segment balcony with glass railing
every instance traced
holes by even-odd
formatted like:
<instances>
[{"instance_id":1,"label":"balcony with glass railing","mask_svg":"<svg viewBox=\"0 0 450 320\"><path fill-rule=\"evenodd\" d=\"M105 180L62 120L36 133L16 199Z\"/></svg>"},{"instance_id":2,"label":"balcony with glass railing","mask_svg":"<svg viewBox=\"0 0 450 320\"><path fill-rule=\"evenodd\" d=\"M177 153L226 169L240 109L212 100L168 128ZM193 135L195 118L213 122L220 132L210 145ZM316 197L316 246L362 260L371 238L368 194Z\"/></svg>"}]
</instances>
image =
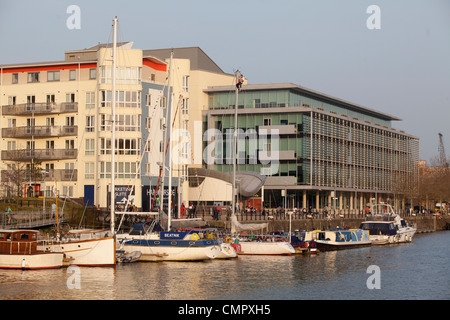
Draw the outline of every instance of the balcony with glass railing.
<instances>
[{"instance_id":1,"label":"balcony with glass railing","mask_svg":"<svg viewBox=\"0 0 450 320\"><path fill-rule=\"evenodd\" d=\"M27 170L23 171L22 181L32 181L33 183L40 182L64 181L68 181L77 182L77 169L54 169L46 171L42 170L41 173L34 173ZM17 172L13 170L1 170L1 182L9 182L16 181L18 176Z\"/></svg>"},{"instance_id":2,"label":"balcony with glass railing","mask_svg":"<svg viewBox=\"0 0 450 320\"><path fill-rule=\"evenodd\" d=\"M62 113L69 113L78 112L78 102L64 102L62 103L30 103L10 105L6 105L2 107L2 115L7 116L28 116L33 114L36 115L57 114Z\"/></svg>"},{"instance_id":3,"label":"balcony with glass railing","mask_svg":"<svg viewBox=\"0 0 450 320\"><path fill-rule=\"evenodd\" d=\"M23 138L27 139L36 138L57 137L66 136L76 136L78 132L78 126L27 126L23 127L2 128L2 138Z\"/></svg>"},{"instance_id":4,"label":"balcony with glass railing","mask_svg":"<svg viewBox=\"0 0 450 320\"><path fill-rule=\"evenodd\" d=\"M36 149L30 150L24 149L26 150L1 150L1 159L11 161L30 161L33 159L38 159L42 161L62 160L71 159L77 159L77 149Z\"/></svg>"}]
</instances>

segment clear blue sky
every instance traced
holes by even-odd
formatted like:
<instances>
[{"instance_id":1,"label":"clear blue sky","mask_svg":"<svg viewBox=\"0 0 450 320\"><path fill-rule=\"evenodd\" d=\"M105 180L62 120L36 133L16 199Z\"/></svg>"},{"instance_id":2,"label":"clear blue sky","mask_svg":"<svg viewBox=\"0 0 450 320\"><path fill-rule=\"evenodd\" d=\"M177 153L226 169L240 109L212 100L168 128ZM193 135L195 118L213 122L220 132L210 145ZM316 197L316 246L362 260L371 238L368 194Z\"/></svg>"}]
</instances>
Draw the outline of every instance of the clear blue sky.
<instances>
[{"instance_id":1,"label":"clear blue sky","mask_svg":"<svg viewBox=\"0 0 450 320\"><path fill-rule=\"evenodd\" d=\"M56 0L0 0L0 64L62 60L66 50L85 48L108 40L113 16L119 17L121 41L135 41L135 48L147 49L190 46L199 46L226 72L232 73L238 67L251 83L291 82L403 118L392 126L420 138L420 158L427 161L438 154L438 132L443 133L447 157L450 157L450 1L446 0L313 0L249 0L245 1L227 0L104 1ZM371 5L378 5L381 10L381 30L368 30L365 22L371 15L365 11ZM68 5L79 5L81 12L81 28L72 30L65 26L70 14L66 13Z\"/></svg>"}]
</instances>

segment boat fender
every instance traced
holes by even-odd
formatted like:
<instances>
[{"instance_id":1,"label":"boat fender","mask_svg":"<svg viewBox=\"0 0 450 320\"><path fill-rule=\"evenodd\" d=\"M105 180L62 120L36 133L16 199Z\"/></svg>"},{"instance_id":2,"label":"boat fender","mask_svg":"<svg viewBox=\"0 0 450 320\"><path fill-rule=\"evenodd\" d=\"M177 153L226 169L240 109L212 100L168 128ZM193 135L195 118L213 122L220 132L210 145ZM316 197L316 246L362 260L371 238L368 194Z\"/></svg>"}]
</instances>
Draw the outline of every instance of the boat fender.
<instances>
[{"instance_id":1,"label":"boat fender","mask_svg":"<svg viewBox=\"0 0 450 320\"><path fill-rule=\"evenodd\" d=\"M305 242L305 247L308 248L309 247L309 243L307 242Z\"/></svg>"}]
</instances>

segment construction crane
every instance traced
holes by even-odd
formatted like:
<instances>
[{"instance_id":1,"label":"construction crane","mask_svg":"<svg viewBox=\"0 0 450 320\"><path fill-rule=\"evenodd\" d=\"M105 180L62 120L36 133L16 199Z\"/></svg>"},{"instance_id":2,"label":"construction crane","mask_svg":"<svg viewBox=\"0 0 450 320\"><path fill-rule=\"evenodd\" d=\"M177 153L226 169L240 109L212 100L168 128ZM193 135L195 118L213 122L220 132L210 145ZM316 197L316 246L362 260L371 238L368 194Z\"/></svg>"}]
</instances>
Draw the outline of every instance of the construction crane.
<instances>
[{"instance_id":1,"label":"construction crane","mask_svg":"<svg viewBox=\"0 0 450 320\"><path fill-rule=\"evenodd\" d=\"M439 137L439 144L438 148L439 156L439 162L440 166L445 168L449 167L445 153L445 151L443 141L443 135L440 133L438 133Z\"/></svg>"}]
</instances>

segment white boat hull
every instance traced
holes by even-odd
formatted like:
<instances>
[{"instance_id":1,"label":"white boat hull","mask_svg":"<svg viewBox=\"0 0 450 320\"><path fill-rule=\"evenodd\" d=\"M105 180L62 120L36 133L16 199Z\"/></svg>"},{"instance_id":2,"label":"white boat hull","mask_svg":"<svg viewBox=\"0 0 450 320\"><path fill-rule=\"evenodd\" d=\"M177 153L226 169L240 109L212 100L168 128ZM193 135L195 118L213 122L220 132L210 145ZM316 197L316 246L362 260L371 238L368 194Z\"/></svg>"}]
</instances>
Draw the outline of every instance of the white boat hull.
<instances>
[{"instance_id":1,"label":"white boat hull","mask_svg":"<svg viewBox=\"0 0 450 320\"><path fill-rule=\"evenodd\" d=\"M87 266L104 266L115 265L116 261L115 250L115 242L113 237L106 237L104 238L66 242L58 242L44 245L42 249L46 251L64 253L66 258L70 259L70 265Z\"/></svg>"},{"instance_id":2,"label":"white boat hull","mask_svg":"<svg viewBox=\"0 0 450 320\"><path fill-rule=\"evenodd\" d=\"M217 255L215 259L225 259L236 258L237 256L237 254L234 248L228 243L221 243L220 248Z\"/></svg>"},{"instance_id":3,"label":"white boat hull","mask_svg":"<svg viewBox=\"0 0 450 320\"><path fill-rule=\"evenodd\" d=\"M415 228L408 228L408 230L405 230L397 231L397 234L393 235L370 235L370 239L373 245L374 244L387 244L404 243L411 242L416 230Z\"/></svg>"},{"instance_id":4,"label":"white boat hull","mask_svg":"<svg viewBox=\"0 0 450 320\"><path fill-rule=\"evenodd\" d=\"M241 250L237 253L240 255L290 255L295 253L295 250L290 243L286 242L268 242L260 241L262 242L254 241L240 241L239 243Z\"/></svg>"},{"instance_id":5,"label":"white boat hull","mask_svg":"<svg viewBox=\"0 0 450 320\"><path fill-rule=\"evenodd\" d=\"M58 268L62 267L63 261L63 253L50 253L44 252L46 253L24 254L0 254L0 268L17 269L25 269L29 270L36 269L43 269Z\"/></svg>"},{"instance_id":6,"label":"white boat hull","mask_svg":"<svg viewBox=\"0 0 450 320\"><path fill-rule=\"evenodd\" d=\"M133 245L126 244L120 247L124 252L141 251L141 256L139 261L155 262L160 261L197 261L213 259L216 257L220 249L216 246L203 246L199 247L179 246L175 246L171 247L169 246Z\"/></svg>"}]
</instances>

